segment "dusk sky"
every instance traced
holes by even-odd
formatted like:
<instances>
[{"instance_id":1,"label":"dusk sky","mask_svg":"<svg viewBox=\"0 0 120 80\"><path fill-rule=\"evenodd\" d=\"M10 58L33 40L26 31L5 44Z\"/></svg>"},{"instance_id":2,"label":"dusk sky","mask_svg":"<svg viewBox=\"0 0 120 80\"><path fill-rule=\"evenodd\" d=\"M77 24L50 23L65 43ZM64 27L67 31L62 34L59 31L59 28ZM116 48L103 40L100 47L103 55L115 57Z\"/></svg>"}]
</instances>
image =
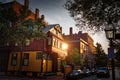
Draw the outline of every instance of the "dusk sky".
<instances>
[{"instance_id":1,"label":"dusk sky","mask_svg":"<svg viewBox=\"0 0 120 80\"><path fill-rule=\"evenodd\" d=\"M30 5L29 6L32 11L35 12L35 8L38 8L40 11L40 15L43 15L41 14L45 15L45 20L50 24L60 24L60 25L62 28L63 33L68 34L69 34L69 27L73 27L73 33L77 33L78 31L77 27L75 27L75 23L74 21L69 15L68 11L66 9L65 10L63 6L66 0L29 0L30 2L29 1ZM107 45L109 44L105 42L107 42L106 38L104 34L104 32L100 32L102 33L98 33L92 36L95 43L95 45L97 41L98 42L101 44L107 54ZM12 1L14 0L0 0L0 2L7 2ZM21 3L22 5L24 2L24 0L15 0Z\"/></svg>"}]
</instances>

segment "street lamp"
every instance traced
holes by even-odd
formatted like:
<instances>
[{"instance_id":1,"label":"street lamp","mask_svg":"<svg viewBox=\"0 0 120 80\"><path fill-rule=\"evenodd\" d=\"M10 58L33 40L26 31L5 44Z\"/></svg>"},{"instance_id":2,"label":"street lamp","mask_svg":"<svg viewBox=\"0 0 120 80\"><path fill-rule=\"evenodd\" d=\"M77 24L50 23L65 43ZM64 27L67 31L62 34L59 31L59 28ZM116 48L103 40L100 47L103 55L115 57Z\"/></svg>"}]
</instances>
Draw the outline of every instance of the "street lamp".
<instances>
[{"instance_id":1,"label":"street lamp","mask_svg":"<svg viewBox=\"0 0 120 80\"><path fill-rule=\"evenodd\" d=\"M105 31L107 39L111 40L114 39L115 39L115 35L116 31L114 27L114 25L110 24L109 23L107 27L106 25Z\"/></svg>"},{"instance_id":2,"label":"street lamp","mask_svg":"<svg viewBox=\"0 0 120 80\"><path fill-rule=\"evenodd\" d=\"M115 39L115 35L116 31L114 25L110 24L109 23L107 27L106 25L105 31L107 39L111 40L110 41L110 49L108 50L112 49L114 50L113 45L113 44L112 40ZM115 80L115 71L114 58L114 52L113 50L112 55L110 58L111 58L111 62L112 72L112 80ZM111 53L112 52L108 51L108 55L111 54Z\"/></svg>"}]
</instances>

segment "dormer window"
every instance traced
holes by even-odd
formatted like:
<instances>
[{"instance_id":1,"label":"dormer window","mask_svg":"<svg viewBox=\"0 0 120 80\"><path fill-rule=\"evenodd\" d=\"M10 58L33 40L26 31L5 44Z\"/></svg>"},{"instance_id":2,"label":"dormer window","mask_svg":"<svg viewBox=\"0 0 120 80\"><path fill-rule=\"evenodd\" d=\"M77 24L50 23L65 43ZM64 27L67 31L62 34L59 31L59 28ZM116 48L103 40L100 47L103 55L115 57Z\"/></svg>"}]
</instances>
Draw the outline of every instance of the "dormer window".
<instances>
[{"instance_id":1,"label":"dormer window","mask_svg":"<svg viewBox=\"0 0 120 80\"><path fill-rule=\"evenodd\" d=\"M18 46L18 43L15 43L15 46Z\"/></svg>"},{"instance_id":2,"label":"dormer window","mask_svg":"<svg viewBox=\"0 0 120 80\"><path fill-rule=\"evenodd\" d=\"M30 40L28 39L26 39L25 44L27 46L31 45L30 44Z\"/></svg>"}]
</instances>

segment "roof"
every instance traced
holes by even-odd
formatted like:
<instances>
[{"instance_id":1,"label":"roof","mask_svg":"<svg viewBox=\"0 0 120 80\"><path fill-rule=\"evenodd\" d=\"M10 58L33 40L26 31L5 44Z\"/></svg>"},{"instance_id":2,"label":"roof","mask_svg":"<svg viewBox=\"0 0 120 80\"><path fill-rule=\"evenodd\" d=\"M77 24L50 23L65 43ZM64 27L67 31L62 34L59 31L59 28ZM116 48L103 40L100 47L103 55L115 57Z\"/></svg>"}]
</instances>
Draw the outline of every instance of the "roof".
<instances>
[{"instance_id":1,"label":"roof","mask_svg":"<svg viewBox=\"0 0 120 80\"><path fill-rule=\"evenodd\" d=\"M2 8L6 9L13 8L13 9L17 14L19 17L20 13L20 9L24 8L22 7L26 5L24 4L22 4L18 2L15 0L14 1L5 3L1 3L0 6L1 10ZM30 14L26 19L31 19L35 20L35 13L33 12L28 8L28 9L31 13Z\"/></svg>"},{"instance_id":2,"label":"roof","mask_svg":"<svg viewBox=\"0 0 120 80\"><path fill-rule=\"evenodd\" d=\"M14 6L14 4L20 5L23 6L23 5L16 1L10 1L12 2L2 3L1 2L1 6L5 8L8 7L6 8Z\"/></svg>"},{"instance_id":3,"label":"roof","mask_svg":"<svg viewBox=\"0 0 120 80\"><path fill-rule=\"evenodd\" d=\"M50 24L52 25L48 25L42 30L46 33L50 31L50 29L51 29L60 24Z\"/></svg>"}]
</instances>

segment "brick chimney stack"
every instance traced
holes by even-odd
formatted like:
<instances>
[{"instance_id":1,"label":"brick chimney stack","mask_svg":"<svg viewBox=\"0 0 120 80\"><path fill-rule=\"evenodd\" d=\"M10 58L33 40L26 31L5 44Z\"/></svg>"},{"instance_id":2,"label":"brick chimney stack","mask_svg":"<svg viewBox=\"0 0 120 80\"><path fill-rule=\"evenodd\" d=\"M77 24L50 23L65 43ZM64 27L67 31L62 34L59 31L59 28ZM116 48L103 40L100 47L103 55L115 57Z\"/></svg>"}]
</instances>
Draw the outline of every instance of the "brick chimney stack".
<instances>
[{"instance_id":1,"label":"brick chimney stack","mask_svg":"<svg viewBox=\"0 0 120 80\"><path fill-rule=\"evenodd\" d=\"M24 3L24 7L25 5L28 9L29 7L29 0L25 0Z\"/></svg>"},{"instance_id":2,"label":"brick chimney stack","mask_svg":"<svg viewBox=\"0 0 120 80\"><path fill-rule=\"evenodd\" d=\"M38 19L39 17L39 9L36 8L35 13L35 19Z\"/></svg>"},{"instance_id":3,"label":"brick chimney stack","mask_svg":"<svg viewBox=\"0 0 120 80\"><path fill-rule=\"evenodd\" d=\"M70 29L70 30L69 34L72 35L73 34L73 30L71 26Z\"/></svg>"},{"instance_id":4,"label":"brick chimney stack","mask_svg":"<svg viewBox=\"0 0 120 80\"><path fill-rule=\"evenodd\" d=\"M62 34L62 27L60 27L61 31Z\"/></svg>"}]
</instances>

